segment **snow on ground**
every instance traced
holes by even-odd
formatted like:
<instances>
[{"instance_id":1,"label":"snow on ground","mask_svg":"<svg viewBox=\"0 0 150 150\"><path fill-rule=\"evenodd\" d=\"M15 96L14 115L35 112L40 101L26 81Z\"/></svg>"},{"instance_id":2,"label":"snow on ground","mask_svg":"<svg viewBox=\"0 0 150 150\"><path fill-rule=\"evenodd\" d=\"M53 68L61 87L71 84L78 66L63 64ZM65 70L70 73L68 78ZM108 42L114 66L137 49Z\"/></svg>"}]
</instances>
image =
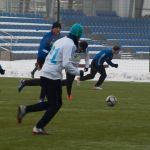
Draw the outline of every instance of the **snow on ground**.
<instances>
[{"instance_id":1,"label":"snow on ground","mask_svg":"<svg viewBox=\"0 0 150 150\"><path fill-rule=\"evenodd\" d=\"M107 75L106 81L131 81L146 82L150 82L149 62L149 60L125 60L115 59L111 61L119 64L119 66L116 70L116 68L109 67L106 69ZM31 76L31 72L34 67L36 60L17 60L15 61L0 61L0 63L2 66L6 71L4 77L15 77L26 78L30 78ZM40 72L38 70L34 76L38 78L40 76ZM96 80L99 76L99 75L98 73L95 78ZM84 63L82 60L81 63ZM1 75L0 75L1 78L3 76ZM65 74L64 77L65 79Z\"/></svg>"}]
</instances>

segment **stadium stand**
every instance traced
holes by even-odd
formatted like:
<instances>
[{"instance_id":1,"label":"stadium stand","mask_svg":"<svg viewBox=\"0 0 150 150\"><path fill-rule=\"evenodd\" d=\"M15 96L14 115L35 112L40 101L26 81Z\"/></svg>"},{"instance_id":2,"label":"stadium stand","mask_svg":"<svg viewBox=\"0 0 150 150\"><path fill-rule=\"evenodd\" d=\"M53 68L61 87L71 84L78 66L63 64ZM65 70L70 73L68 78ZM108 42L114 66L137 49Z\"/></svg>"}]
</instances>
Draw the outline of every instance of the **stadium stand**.
<instances>
[{"instance_id":1,"label":"stadium stand","mask_svg":"<svg viewBox=\"0 0 150 150\"><path fill-rule=\"evenodd\" d=\"M82 38L88 40L89 45L88 49L92 57L98 51L102 49L113 45L118 43L122 47L123 51L120 55L124 55L126 52L130 52L132 55L131 59L136 54L149 53L150 49L149 50L150 44L150 18L122 18L117 16L115 12L98 11L96 16L86 16L81 10L61 9L60 11L61 17L61 22L63 26L62 33L64 35L66 35L71 25L76 22L81 23L85 29L85 33ZM9 50L13 53L19 53L23 52L27 54L27 53L31 53L36 54L39 43L41 39L45 32L49 31L50 27L54 20L49 21L49 20L44 19L44 17L38 14L30 14L12 13L0 13L0 45L1 49L5 49Z\"/></svg>"},{"instance_id":2,"label":"stadium stand","mask_svg":"<svg viewBox=\"0 0 150 150\"><path fill-rule=\"evenodd\" d=\"M98 11L96 16L87 16L82 13L82 15L78 15L78 16L67 14L69 15L62 15L62 21L66 22L71 21L69 22L73 22L77 21L85 26L91 31L91 35L98 35L104 38L101 40L107 44L107 45L112 44L118 44L122 47L124 51L129 51L133 53L132 57L139 53L146 53L148 54L150 50L150 18L125 18L117 16L115 12L99 11Z\"/></svg>"}]
</instances>

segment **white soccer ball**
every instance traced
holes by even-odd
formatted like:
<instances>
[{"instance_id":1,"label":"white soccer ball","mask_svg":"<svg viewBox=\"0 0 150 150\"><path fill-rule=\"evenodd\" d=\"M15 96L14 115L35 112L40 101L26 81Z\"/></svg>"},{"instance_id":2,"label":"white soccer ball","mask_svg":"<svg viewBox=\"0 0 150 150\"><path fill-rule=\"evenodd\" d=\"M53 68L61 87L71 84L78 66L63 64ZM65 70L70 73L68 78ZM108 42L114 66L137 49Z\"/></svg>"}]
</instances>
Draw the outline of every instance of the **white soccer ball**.
<instances>
[{"instance_id":1,"label":"white soccer ball","mask_svg":"<svg viewBox=\"0 0 150 150\"><path fill-rule=\"evenodd\" d=\"M117 98L115 96L111 95L110 95L106 97L106 104L109 106L115 106L117 102Z\"/></svg>"}]
</instances>

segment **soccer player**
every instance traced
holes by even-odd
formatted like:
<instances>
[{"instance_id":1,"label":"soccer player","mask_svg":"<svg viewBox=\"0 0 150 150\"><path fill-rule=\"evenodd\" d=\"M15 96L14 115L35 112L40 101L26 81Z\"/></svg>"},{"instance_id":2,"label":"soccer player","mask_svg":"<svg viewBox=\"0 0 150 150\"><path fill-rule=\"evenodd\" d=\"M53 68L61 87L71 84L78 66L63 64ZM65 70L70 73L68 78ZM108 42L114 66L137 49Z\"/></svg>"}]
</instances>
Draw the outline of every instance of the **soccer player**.
<instances>
[{"instance_id":1,"label":"soccer player","mask_svg":"<svg viewBox=\"0 0 150 150\"><path fill-rule=\"evenodd\" d=\"M54 22L52 26L51 31L45 34L40 43L40 45L38 51L37 58L37 62L35 64L35 68L33 70L31 74L32 74L32 78L34 78L34 74L36 70L41 70L42 67L44 63L45 59L51 48L54 42L58 39L62 37L60 33L61 29L61 24L58 22ZM20 84L18 88L18 92L22 92L20 91L26 86L39 86L41 84L40 79L33 79L29 80L22 80L21 79ZM44 101L45 97L45 93L43 89L41 87L41 94L40 92L39 102L40 102Z\"/></svg>"},{"instance_id":2,"label":"soccer player","mask_svg":"<svg viewBox=\"0 0 150 150\"><path fill-rule=\"evenodd\" d=\"M118 54L120 50L120 47L116 45L116 46L112 47L114 48L109 48L102 50L97 54L96 54L91 63L91 67L90 74L88 74L82 77L78 77L77 79L77 83L79 86L80 82L80 81L84 81L86 80L93 79L98 71L99 75L100 73L100 76L94 87L94 89L98 90L103 89L99 86L101 86L105 79L107 75L106 72L105 68L104 63L105 62L109 65L113 67L118 68L118 64L116 64L112 63L113 56Z\"/></svg>"},{"instance_id":3,"label":"soccer player","mask_svg":"<svg viewBox=\"0 0 150 150\"><path fill-rule=\"evenodd\" d=\"M0 74L4 75L5 74L5 70L3 69L1 65L0 66Z\"/></svg>"},{"instance_id":4,"label":"soccer player","mask_svg":"<svg viewBox=\"0 0 150 150\"><path fill-rule=\"evenodd\" d=\"M85 65L84 72L87 72L89 67L89 55L87 50L88 44L86 41L79 41L78 48L76 52L73 57L73 65L77 66L77 68L81 59L85 59ZM72 93L71 95L72 85L75 77L76 76L71 74L67 72L66 73L66 79L62 80L62 86L66 86L67 92L67 100L72 100L73 98Z\"/></svg>"},{"instance_id":5,"label":"soccer player","mask_svg":"<svg viewBox=\"0 0 150 150\"><path fill-rule=\"evenodd\" d=\"M26 105L28 106L21 105L18 107L17 116L18 123L21 123L24 116L28 113L40 111L45 111L44 115L42 117L37 123L32 130L34 134L41 134L43 135L48 133L44 130L44 129L46 125L50 122L62 106L62 88L61 84L62 74L62 70L65 69L70 74L83 76L83 71L78 69L77 67L73 66L72 61L72 55L75 53L78 42L83 32L83 27L79 24L75 24L71 27L69 35L58 40L54 43L51 50L47 56L41 71L41 84L46 94L48 101L44 101L44 102L31 105Z\"/></svg>"},{"instance_id":6,"label":"soccer player","mask_svg":"<svg viewBox=\"0 0 150 150\"><path fill-rule=\"evenodd\" d=\"M31 77L34 78L34 76L35 72L39 69L41 69L47 55L51 48L53 43L58 39L62 37L60 33L61 29L61 24L58 22L54 22L51 28L51 31L45 34L42 39L40 43L39 50L38 48L37 62L35 63L35 67L31 73Z\"/></svg>"}]
</instances>

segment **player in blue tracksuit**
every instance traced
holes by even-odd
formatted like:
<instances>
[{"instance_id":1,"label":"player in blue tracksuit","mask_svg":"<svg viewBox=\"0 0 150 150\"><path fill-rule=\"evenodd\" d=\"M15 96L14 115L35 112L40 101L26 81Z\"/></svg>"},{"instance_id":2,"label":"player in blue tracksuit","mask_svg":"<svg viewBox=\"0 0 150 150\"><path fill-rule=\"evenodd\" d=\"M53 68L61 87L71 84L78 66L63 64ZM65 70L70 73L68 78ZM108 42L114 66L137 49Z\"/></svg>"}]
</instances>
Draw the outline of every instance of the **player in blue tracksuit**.
<instances>
[{"instance_id":1,"label":"player in blue tracksuit","mask_svg":"<svg viewBox=\"0 0 150 150\"><path fill-rule=\"evenodd\" d=\"M56 40L62 37L60 33L61 28L61 24L59 22L55 22L52 26L52 27L51 31L45 34L42 39L40 43L40 45L38 49L37 60L35 68L31 73L33 78L34 78L34 75L35 71L39 69L39 71L42 67L44 63L45 59L53 44Z\"/></svg>"},{"instance_id":2,"label":"player in blue tracksuit","mask_svg":"<svg viewBox=\"0 0 150 150\"><path fill-rule=\"evenodd\" d=\"M100 87L104 81L107 75L105 69L104 64L103 66L104 62L105 62L109 65L116 68L118 67L118 64L116 64L112 63L113 56L118 54L120 50L120 47L119 46L115 46L112 48L108 48L101 51L97 54L96 54L91 63L91 69L90 74L87 74L87 75L77 79L77 81L78 85L80 81L82 81L92 79L94 78L97 72L101 75L96 83L94 87L94 89L101 89Z\"/></svg>"},{"instance_id":3,"label":"player in blue tracksuit","mask_svg":"<svg viewBox=\"0 0 150 150\"><path fill-rule=\"evenodd\" d=\"M32 77L33 78L34 78L34 74L36 70L41 70L42 67L45 61L45 59L47 55L51 49L51 48L53 44L56 40L61 38L63 36L60 33L61 28L61 24L58 22L57 22L53 23L53 24L50 32L46 33L43 37L40 43L40 45L38 49L37 60L36 64L35 62L35 67L31 73ZM41 85L40 79L32 79L30 80L21 80L21 82L18 88L18 92L22 92L20 91L26 86L37 86ZM44 101L45 97L45 93L42 87L41 90L39 101Z\"/></svg>"}]
</instances>

